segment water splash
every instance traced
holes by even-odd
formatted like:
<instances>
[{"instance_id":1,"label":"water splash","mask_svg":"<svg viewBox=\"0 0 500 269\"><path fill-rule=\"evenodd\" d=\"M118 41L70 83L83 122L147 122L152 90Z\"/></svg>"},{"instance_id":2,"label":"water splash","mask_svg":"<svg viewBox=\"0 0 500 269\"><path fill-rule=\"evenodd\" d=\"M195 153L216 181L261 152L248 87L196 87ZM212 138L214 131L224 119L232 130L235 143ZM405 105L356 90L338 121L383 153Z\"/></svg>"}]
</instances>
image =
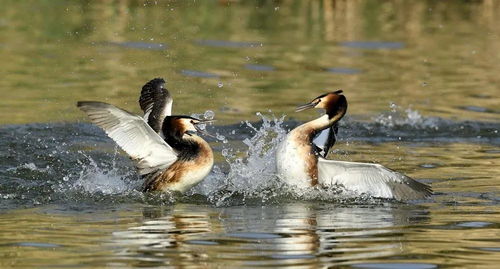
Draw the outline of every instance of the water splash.
<instances>
[{"instance_id":1,"label":"water splash","mask_svg":"<svg viewBox=\"0 0 500 269\"><path fill-rule=\"evenodd\" d=\"M26 163L19 165L21 166L14 167L10 167L5 170L7 171L11 171L16 172L19 170L25 169L37 172L48 172L50 169L49 165L44 168L41 168L36 165L35 163L31 162L28 163Z\"/></svg>"},{"instance_id":2,"label":"water splash","mask_svg":"<svg viewBox=\"0 0 500 269\"><path fill-rule=\"evenodd\" d=\"M130 173L125 173L116 167L115 158L110 168L102 168L91 158L87 156L89 164L85 165L82 165L82 169L79 174L78 179L71 184L70 189L77 191L81 191L86 193L93 194L97 193L106 195L117 194L126 194L140 189L140 181L131 177Z\"/></svg>"},{"instance_id":3,"label":"water splash","mask_svg":"<svg viewBox=\"0 0 500 269\"><path fill-rule=\"evenodd\" d=\"M257 113L262 120L262 125L258 128L254 127L250 122L246 121L245 126L253 132L253 136L242 141L247 148L245 151L238 151L228 144L222 150L222 154L228 167L228 171L224 172L219 165L215 167L213 173L201 183L193 189L192 194L197 193L207 196L210 201L217 205L223 205L227 199L240 195L243 196L243 201L247 198L258 198L266 200L277 195L280 184L276 176L276 162L275 158L277 147L286 135L286 131L283 125L285 116L278 118L274 116L267 116ZM217 138L223 142L227 143L227 139L219 134Z\"/></svg>"},{"instance_id":4,"label":"water splash","mask_svg":"<svg viewBox=\"0 0 500 269\"><path fill-rule=\"evenodd\" d=\"M430 129L439 130L439 126L440 124L439 119L430 117L423 117L418 111L411 108L403 109L397 105L391 102L390 107L390 112L380 114L372 119L377 123L387 128L391 128L405 126L410 126L414 128L425 129Z\"/></svg>"}]
</instances>

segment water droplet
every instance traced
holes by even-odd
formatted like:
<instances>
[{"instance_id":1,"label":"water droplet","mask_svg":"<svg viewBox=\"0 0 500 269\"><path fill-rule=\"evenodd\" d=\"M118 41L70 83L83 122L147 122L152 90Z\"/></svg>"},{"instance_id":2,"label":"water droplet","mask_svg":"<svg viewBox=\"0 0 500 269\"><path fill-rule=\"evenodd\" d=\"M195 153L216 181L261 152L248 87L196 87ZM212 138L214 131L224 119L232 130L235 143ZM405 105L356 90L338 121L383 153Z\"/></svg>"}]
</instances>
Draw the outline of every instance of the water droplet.
<instances>
[{"instance_id":1,"label":"water droplet","mask_svg":"<svg viewBox=\"0 0 500 269\"><path fill-rule=\"evenodd\" d=\"M214 118L215 114L213 111L209 110L207 110L206 112L205 110L204 116L203 114L204 119L208 120L212 120Z\"/></svg>"},{"instance_id":2,"label":"water droplet","mask_svg":"<svg viewBox=\"0 0 500 269\"><path fill-rule=\"evenodd\" d=\"M200 130L206 130L206 124L199 124L197 125Z\"/></svg>"},{"instance_id":3,"label":"water droplet","mask_svg":"<svg viewBox=\"0 0 500 269\"><path fill-rule=\"evenodd\" d=\"M396 110L398 106L394 103L390 103L390 108L392 112L396 112Z\"/></svg>"},{"instance_id":4,"label":"water droplet","mask_svg":"<svg viewBox=\"0 0 500 269\"><path fill-rule=\"evenodd\" d=\"M431 163L430 163L426 163L418 165L423 168L429 168L427 169L435 168L439 165Z\"/></svg>"},{"instance_id":5,"label":"water droplet","mask_svg":"<svg viewBox=\"0 0 500 269\"><path fill-rule=\"evenodd\" d=\"M216 136L217 139L221 141L224 141L225 140L225 136L223 135L221 135L217 133Z\"/></svg>"}]
</instances>

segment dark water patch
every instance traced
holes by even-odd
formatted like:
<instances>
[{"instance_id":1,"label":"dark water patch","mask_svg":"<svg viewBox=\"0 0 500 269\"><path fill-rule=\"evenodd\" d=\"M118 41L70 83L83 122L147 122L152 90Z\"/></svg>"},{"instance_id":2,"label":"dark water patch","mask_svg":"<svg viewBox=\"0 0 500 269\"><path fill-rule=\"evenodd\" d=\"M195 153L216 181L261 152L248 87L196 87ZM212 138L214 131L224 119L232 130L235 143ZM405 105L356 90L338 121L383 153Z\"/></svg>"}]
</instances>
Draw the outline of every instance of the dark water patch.
<instances>
[{"instance_id":1,"label":"dark water patch","mask_svg":"<svg viewBox=\"0 0 500 269\"><path fill-rule=\"evenodd\" d=\"M485 94L470 94L472 95L468 95L471 97L481 99L488 99L492 98L492 96Z\"/></svg>"},{"instance_id":2,"label":"dark water patch","mask_svg":"<svg viewBox=\"0 0 500 269\"><path fill-rule=\"evenodd\" d=\"M229 237L233 237L243 239L253 239L257 240L266 239L275 239L283 237L277 234L265 233L258 233L254 232L252 233L248 232L246 233L227 233L226 235Z\"/></svg>"},{"instance_id":3,"label":"dark water patch","mask_svg":"<svg viewBox=\"0 0 500 269\"><path fill-rule=\"evenodd\" d=\"M458 222L450 223L442 225L436 225L428 226L428 228L439 230L465 230L472 229L493 228L497 228L500 226L497 224L489 222L477 221L464 221L462 222ZM477 206L479 205L473 203L471 204L467 203L469 204L459 204L462 206ZM494 214L496 213L490 212L486 212L490 214ZM476 215L480 214L480 212L475 212ZM455 214L457 214L461 213L461 212L455 212ZM462 215L466 213L462 212Z\"/></svg>"},{"instance_id":4,"label":"dark water patch","mask_svg":"<svg viewBox=\"0 0 500 269\"><path fill-rule=\"evenodd\" d=\"M202 240L188 240L184 242L188 243L186 244L200 245L204 245L208 246L213 245L219 245L219 243L214 241Z\"/></svg>"},{"instance_id":5,"label":"dark water patch","mask_svg":"<svg viewBox=\"0 0 500 269\"><path fill-rule=\"evenodd\" d=\"M196 40L195 43L202 46L218 47L227 48L254 48L261 47L264 45L260 42L247 42L237 41L217 40Z\"/></svg>"},{"instance_id":6,"label":"dark water patch","mask_svg":"<svg viewBox=\"0 0 500 269\"><path fill-rule=\"evenodd\" d=\"M185 75L186 76L202 78L218 78L219 76L215 74L206 72L199 71L193 70L181 70L181 74Z\"/></svg>"},{"instance_id":7,"label":"dark water patch","mask_svg":"<svg viewBox=\"0 0 500 269\"><path fill-rule=\"evenodd\" d=\"M275 71L276 69L275 67L267 65L249 64L244 65L244 67L249 70L258 71Z\"/></svg>"},{"instance_id":8,"label":"dark water patch","mask_svg":"<svg viewBox=\"0 0 500 269\"><path fill-rule=\"evenodd\" d=\"M456 224L457 227L470 228L482 228L494 225L494 224L490 222L472 221L470 222L461 222Z\"/></svg>"},{"instance_id":9,"label":"dark water patch","mask_svg":"<svg viewBox=\"0 0 500 269\"><path fill-rule=\"evenodd\" d=\"M19 242L17 243L11 244L15 246L25 247L44 248L53 248L62 247L61 245L49 243L33 242Z\"/></svg>"},{"instance_id":10,"label":"dark water patch","mask_svg":"<svg viewBox=\"0 0 500 269\"><path fill-rule=\"evenodd\" d=\"M478 152L481 152L491 154L500 154L500 150L481 150Z\"/></svg>"},{"instance_id":11,"label":"dark water patch","mask_svg":"<svg viewBox=\"0 0 500 269\"><path fill-rule=\"evenodd\" d=\"M340 45L345 47L361 49L401 49L405 47L405 44L401 42L396 42L374 41L347 41L345 42L341 42Z\"/></svg>"},{"instance_id":12,"label":"dark water patch","mask_svg":"<svg viewBox=\"0 0 500 269\"><path fill-rule=\"evenodd\" d=\"M166 44L160 43L156 43L142 42L138 41L136 42L131 41L127 42L108 42L104 44L106 44L127 48L147 50L166 50L168 46Z\"/></svg>"},{"instance_id":13,"label":"dark water patch","mask_svg":"<svg viewBox=\"0 0 500 269\"><path fill-rule=\"evenodd\" d=\"M334 67L330 67L332 68L327 68L324 70L331 73L342 74L348 74L350 75L357 74L361 73L361 70L352 68Z\"/></svg>"},{"instance_id":14,"label":"dark water patch","mask_svg":"<svg viewBox=\"0 0 500 269\"><path fill-rule=\"evenodd\" d=\"M477 106L460 106L459 109L468 111L484 113L494 113L498 114L499 112L494 110L483 107Z\"/></svg>"},{"instance_id":15,"label":"dark water patch","mask_svg":"<svg viewBox=\"0 0 500 269\"><path fill-rule=\"evenodd\" d=\"M482 247L480 248L472 248L475 249L491 252L500 252L500 247Z\"/></svg>"},{"instance_id":16,"label":"dark water patch","mask_svg":"<svg viewBox=\"0 0 500 269\"><path fill-rule=\"evenodd\" d=\"M433 143L485 143L495 145L500 145L500 136L497 134L500 129L500 123L492 122L470 121L455 121L439 118L424 118L415 121L409 120L387 123L376 120L368 122L364 121L356 121L351 118L347 118L339 123L339 131L338 140L360 141L376 143L391 142L395 141L402 142L414 142L418 143L422 142ZM242 123L220 126L210 126L209 129L223 133L230 140L242 140L253 134L253 129L246 126L246 123ZM290 130L303 123L295 120L289 120L284 122L285 129ZM251 124L257 128L261 128L262 122L253 122Z\"/></svg>"},{"instance_id":17,"label":"dark water patch","mask_svg":"<svg viewBox=\"0 0 500 269\"><path fill-rule=\"evenodd\" d=\"M450 205L467 205L471 197L475 204L478 200L483 200L482 205L487 206L495 206L500 203L500 198L497 193L493 192L459 192L454 191L446 193L448 199L442 202L443 204ZM491 214L488 208L483 211L475 211L475 214ZM434 192L434 196L438 195ZM471 179L473 178L468 178ZM495 186L490 186L493 187Z\"/></svg>"}]
</instances>

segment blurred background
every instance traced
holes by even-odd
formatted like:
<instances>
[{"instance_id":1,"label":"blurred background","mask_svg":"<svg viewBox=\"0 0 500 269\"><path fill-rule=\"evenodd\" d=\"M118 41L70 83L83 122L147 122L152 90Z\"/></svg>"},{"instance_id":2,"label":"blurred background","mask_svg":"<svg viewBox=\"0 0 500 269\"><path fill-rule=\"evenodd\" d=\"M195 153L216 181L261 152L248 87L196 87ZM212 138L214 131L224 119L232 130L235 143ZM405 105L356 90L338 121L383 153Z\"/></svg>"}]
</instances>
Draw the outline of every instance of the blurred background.
<instances>
[{"instance_id":1,"label":"blurred background","mask_svg":"<svg viewBox=\"0 0 500 269\"><path fill-rule=\"evenodd\" d=\"M500 120L500 92L498 88L500 65L500 3L494 0L418 1L339 0L307 1L292 0L274 1L156 1L123 0L79 1L25 1L3 0L0 15L0 93L0 124L83 120L83 115L75 107L76 100L99 100L109 102L134 112L140 112L137 101L141 86L152 77L164 77L175 99L174 109L176 113L201 113L206 110L213 110L222 125L237 122L244 119L257 120L254 112L271 110L278 115L285 114L300 118L307 116L291 114L293 107L327 91L343 89L350 103L348 114L366 118L388 110L391 103L415 109L424 115L458 119Z\"/></svg>"}]
</instances>

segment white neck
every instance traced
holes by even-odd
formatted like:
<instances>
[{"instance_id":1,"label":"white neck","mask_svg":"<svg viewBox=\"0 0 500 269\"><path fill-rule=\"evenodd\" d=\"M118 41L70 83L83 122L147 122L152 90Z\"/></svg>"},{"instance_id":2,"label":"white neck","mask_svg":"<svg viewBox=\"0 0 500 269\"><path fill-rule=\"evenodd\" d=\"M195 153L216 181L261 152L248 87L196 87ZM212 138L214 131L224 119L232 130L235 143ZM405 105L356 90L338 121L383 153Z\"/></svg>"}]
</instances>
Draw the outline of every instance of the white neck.
<instances>
[{"instance_id":1,"label":"white neck","mask_svg":"<svg viewBox=\"0 0 500 269\"><path fill-rule=\"evenodd\" d=\"M338 121L338 117L336 116L329 119L329 116L326 114L314 120L308 122L304 124L303 125L311 128L317 131L320 131L325 129L331 126L337 121Z\"/></svg>"}]
</instances>

